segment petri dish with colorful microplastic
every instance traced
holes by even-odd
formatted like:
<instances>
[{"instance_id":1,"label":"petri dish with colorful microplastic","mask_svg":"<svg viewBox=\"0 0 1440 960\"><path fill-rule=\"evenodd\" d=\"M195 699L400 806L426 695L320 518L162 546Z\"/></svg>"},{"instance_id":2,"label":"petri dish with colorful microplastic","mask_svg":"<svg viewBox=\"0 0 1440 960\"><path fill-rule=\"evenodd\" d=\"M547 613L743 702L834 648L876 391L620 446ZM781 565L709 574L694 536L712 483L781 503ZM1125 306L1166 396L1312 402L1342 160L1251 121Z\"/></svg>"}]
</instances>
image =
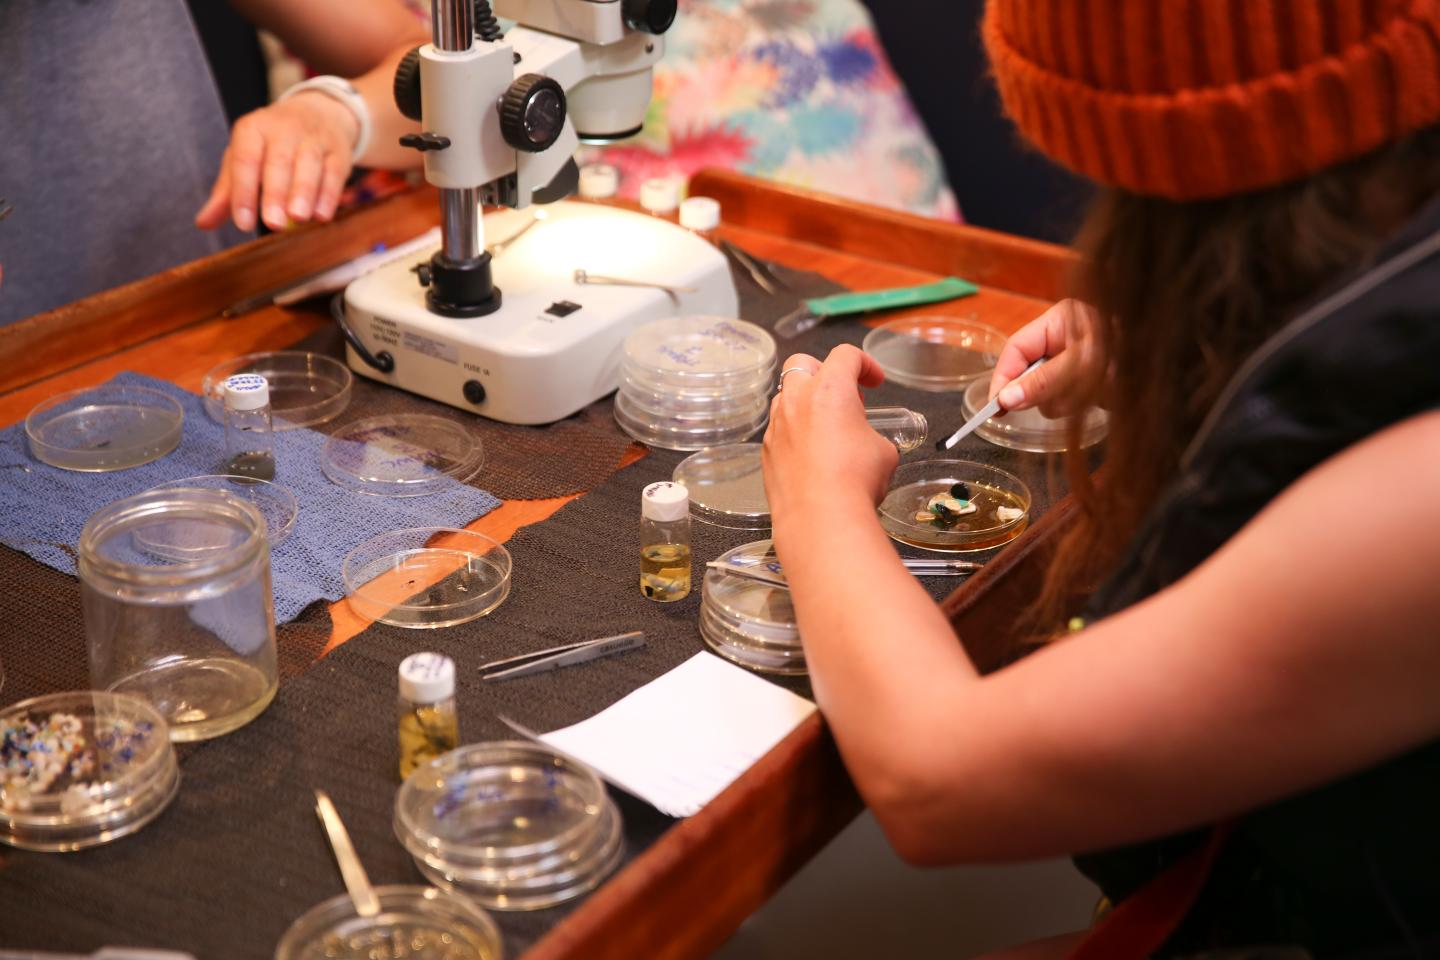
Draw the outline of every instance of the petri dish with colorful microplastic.
<instances>
[{"instance_id":1,"label":"petri dish with colorful microplastic","mask_svg":"<svg viewBox=\"0 0 1440 960\"><path fill-rule=\"evenodd\" d=\"M357 420L338 429L326 440L321 452L321 466L326 476L338 485L358 493L397 498L426 496L452 489L455 482L463 483L473 478L484 464L483 445L471 426L449 417L424 414L392 414Z\"/></svg>"},{"instance_id":2,"label":"petri dish with colorful microplastic","mask_svg":"<svg viewBox=\"0 0 1440 960\"><path fill-rule=\"evenodd\" d=\"M541 909L571 900L598 886L616 867L624 854L621 815L598 776L590 768L543 745L518 740L472 744L445 754L414 770L396 795L394 814L395 833L425 877L439 886L461 891L488 908L510 911Z\"/></svg>"},{"instance_id":3,"label":"petri dish with colorful microplastic","mask_svg":"<svg viewBox=\"0 0 1440 960\"><path fill-rule=\"evenodd\" d=\"M253 374L265 377L269 385L269 393L275 431L312 426L333 420L347 408L351 398L354 376L344 363L325 355L306 351L274 351L243 355L217 365L206 374L201 389L207 413L216 422L224 423L224 399L221 386L228 377L239 374Z\"/></svg>"},{"instance_id":4,"label":"petri dish with colorful microplastic","mask_svg":"<svg viewBox=\"0 0 1440 960\"><path fill-rule=\"evenodd\" d=\"M887 382L929 392L963 391L974 381L988 376L995 366L1007 339L1001 331L972 317L921 316L896 319L875 328L864 339L862 347L884 370Z\"/></svg>"},{"instance_id":5,"label":"petri dish with colorful microplastic","mask_svg":"<svg viewBox=\"0 0 1440 960\"><path fill-rule=\"evenodd\" d=\"M349 552L342 563L341 573L350 606L364 618L395 626L414 629L430 629L459 625L487 615L503 603L511 590L512 556L500 542L481 533L457 528L425 527L397 529L368 538Z\"/></svg>"},{"instance_id":6,"label":"petri dish with colorful microplastic","mask_svg":"<svg viewBox=\"0 0 1440 960\"><path fill-rule=\"evenodd\" d=\"M925 460L901 465L894 473L891 488L878 507L881 526L895 541L933 551L956 552L978 551L998 547L1020 535L1028 525L1031 497L1028 487L1015 475L987 464L955 460Z\"/></svg>"},{"instance_id":7,"label":"petri dish with colorful microplastic","mask_svg":"<svg viewBox=\"0 0 1440 960\"><path fill-rule=\"evenodd\" d=\"M384 885L373 888L381 910L375 916L361 917L348 893L323 902L295 920L276 947L275 960L504 960L502 936L493 919L466 896L434 887L414 885Z\"/></svg>"},{"instance_id":8,"label":"petri dish with colorful microplastic","mask_svg":"<svg viewBox=\"0 0 1440 960\"><path fill-rule=\"evenodd\" d=\"M93 388L62 393L37 405L26 418L25 429L32 455L42 462L61 469L83 472L109 472L137 467L168 455L181 441L184 413L177 400L158 390L136 386L108 384Z\"/></svg>"},{"instance_id":9,"label":"petri dish with colorful microplastic","mask_svg":"<svg viewBox=\"0 0 1440 960\"><path fill-rule=\"evenodd\" d=\"M988 420L975 431L976 435L998 446L1027 452L1052 453L1062 452L1070 448L1069 418L1048 418L1037 409L1008 412ZM1086 449L1102 441L1108 433L1108 415L1101 408L1091 408L1081 417L1077 449ZM967 421L989 402L989 378L982 378L969 385L962 399L963 416Z\"/></svg>"},{"instance_id":10,"label":"petri dish with colorful microplastic","mask_svg":"<svg viewBox=\"0 0 1440 960\"><path fill-rule=\"evenodd\" d=\"M180 774L166 722L154 708L140 698L122 694L88 691L52 694L15 703L0 712L0 842L19 848L49 852L73 851L105 844L138 831L157 817L177 795Z\"/></svg>"},{"instance_id":11,"label":"petri dish with colorful microplastic","mask_svg":"<svg viewBox=\"0 0 1440 960\"><path fill-rule=\"evenodd\" d=\"M707 568L703 582L699 626L702 637L717 654L741 666L763 673L779 675L804 675L807 671L791 594L787 587L729 573L727 567L742 571L760 570L778 576L782 573L771 540L761 540L731 549L717 558L716 565Z\"/></svg>"}]
</instances>

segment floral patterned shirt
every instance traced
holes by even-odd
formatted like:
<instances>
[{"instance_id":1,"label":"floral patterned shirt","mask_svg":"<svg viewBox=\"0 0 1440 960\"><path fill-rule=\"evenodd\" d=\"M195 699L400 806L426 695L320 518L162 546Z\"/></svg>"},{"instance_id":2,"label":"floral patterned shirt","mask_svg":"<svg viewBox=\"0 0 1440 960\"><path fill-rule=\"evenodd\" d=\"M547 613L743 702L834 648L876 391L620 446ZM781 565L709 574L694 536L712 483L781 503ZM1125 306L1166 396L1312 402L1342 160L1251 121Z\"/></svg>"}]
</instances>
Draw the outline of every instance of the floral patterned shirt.
<instances>
[{"instance_id":1,"label":"floral patterned shirt","mask_svg":"<svg viewBox=\"0 0 1440 960\"><path fill-rule=\"evenodd\" d=\"M874 27L859 0L679 0L679 16L666 37L666 54L656 70L654 96L643 132L634 139L589 152L585 159L609 162L622 170L621 195L636 197L642 180L656 176L689 176L704 167L728 168L861 201L946 219L958 219L959 212L938 154L879 44Z\"/></svg>"}]
</instances>

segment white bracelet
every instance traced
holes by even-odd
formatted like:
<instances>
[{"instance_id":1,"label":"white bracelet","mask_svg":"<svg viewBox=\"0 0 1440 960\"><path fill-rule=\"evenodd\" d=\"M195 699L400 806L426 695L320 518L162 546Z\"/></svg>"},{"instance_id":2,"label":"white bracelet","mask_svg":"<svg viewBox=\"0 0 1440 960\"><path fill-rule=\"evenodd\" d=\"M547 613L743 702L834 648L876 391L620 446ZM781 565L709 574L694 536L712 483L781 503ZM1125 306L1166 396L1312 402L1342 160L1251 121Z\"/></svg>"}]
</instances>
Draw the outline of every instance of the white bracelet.
<instances>
[{"instance_id":1,"label":"white bracelet","mask_svg":"<svg viewBox=\"0 0 1440 960\"><path fill-rule=\"evenodd\" d=\"M352 153L352 163L357 162L367 149L372 135L372 120L367 102L351 83L341 77L330 75L324 75L307 79L290 87L282 93L276 102L281 102L301 92L312 91L326 95L346 106L354 116L359 126L359 131Z\"/></svg>"}]
</instances>

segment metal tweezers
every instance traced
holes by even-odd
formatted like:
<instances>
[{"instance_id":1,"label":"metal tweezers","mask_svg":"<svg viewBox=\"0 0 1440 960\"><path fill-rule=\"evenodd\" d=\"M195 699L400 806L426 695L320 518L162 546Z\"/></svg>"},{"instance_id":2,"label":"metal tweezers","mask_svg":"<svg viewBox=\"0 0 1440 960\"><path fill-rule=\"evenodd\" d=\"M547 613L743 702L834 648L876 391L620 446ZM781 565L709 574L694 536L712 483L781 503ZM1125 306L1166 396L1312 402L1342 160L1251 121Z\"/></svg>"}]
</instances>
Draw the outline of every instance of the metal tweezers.
<instances>
[{"instance_id":1,"label":"metal tweezers","mask_svg":"<svg viewBox=\"0 0 1440 960\"><path fill-rule=\"evenodd\" d=\"M721 251L747 274L754 283L763 291L772 296L778 295L782 289L788 289L788 285L776 275L767 265L744 250L725 240L720 240L717 245Z\"/></svg>"},{"instance_id":2,"label":"metal tweezers","mask_svg":"<svg viewBox=\"0 0 1440 960\"><path fill-rule=\"evenodd\" d=\"M532 675L642 647L646 644L643 631L633 632L558 646L484 664L480 668L481 679L487 681Z\"/></svg>"}]
</instances>

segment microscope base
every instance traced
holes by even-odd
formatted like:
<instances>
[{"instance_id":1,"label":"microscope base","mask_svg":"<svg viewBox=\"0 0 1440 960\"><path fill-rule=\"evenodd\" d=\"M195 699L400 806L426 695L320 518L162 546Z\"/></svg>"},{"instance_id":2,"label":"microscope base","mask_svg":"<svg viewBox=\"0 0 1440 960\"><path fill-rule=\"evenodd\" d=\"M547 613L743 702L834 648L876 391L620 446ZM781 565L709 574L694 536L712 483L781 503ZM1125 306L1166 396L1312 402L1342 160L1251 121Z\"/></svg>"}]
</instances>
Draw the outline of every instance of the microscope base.
<instances>
[{"instance_id":1,"label":"microscope base","mask_svg":"<svg viewBox=\"0 0 1440 960\"><path fill-rule=\"evenodd\" d=\"M505 241L532 222L533 211L502 210L484 217L484 234L505 248L492 261L495 286L503 296L500 309L470 320L439 316L426 307L426 291L411 268L430 254L392 263L351 283L344 294L348 320L357 337L373 352L388 351L396 360L389 374L371 368L347 345L347 363L360 375L502 422L533 425L561 420L618 388L623 342L632 330L649 321L675 315L738 316L738 301L726 258L711 244L669 221L616 208L564 201L539 209L544 218L508 246ZM659 288L576 284L577 268L595 276L656 283L679 289L672 295Z\"/></svg>"}]
</instances>

